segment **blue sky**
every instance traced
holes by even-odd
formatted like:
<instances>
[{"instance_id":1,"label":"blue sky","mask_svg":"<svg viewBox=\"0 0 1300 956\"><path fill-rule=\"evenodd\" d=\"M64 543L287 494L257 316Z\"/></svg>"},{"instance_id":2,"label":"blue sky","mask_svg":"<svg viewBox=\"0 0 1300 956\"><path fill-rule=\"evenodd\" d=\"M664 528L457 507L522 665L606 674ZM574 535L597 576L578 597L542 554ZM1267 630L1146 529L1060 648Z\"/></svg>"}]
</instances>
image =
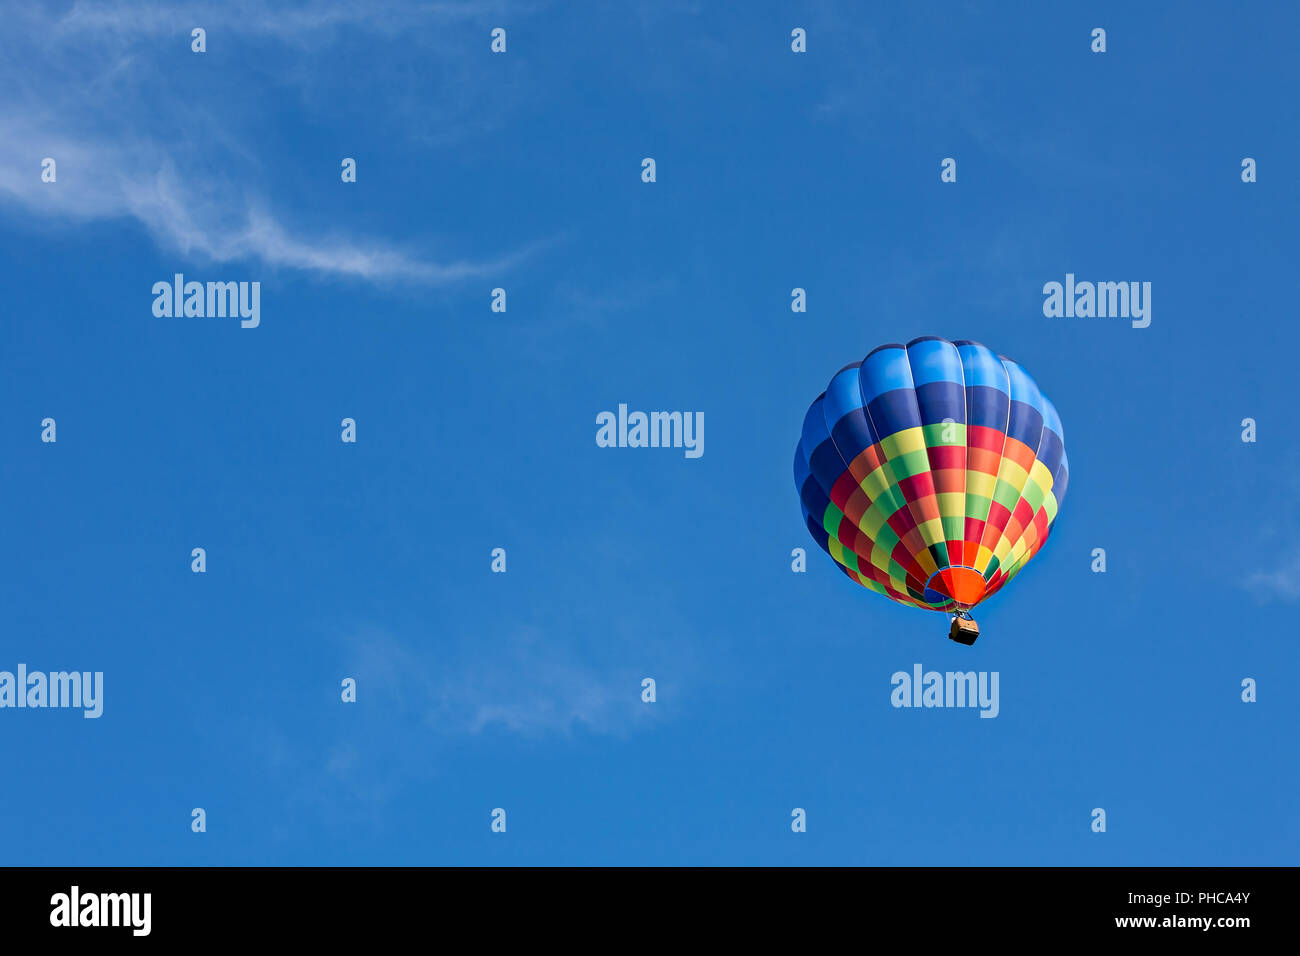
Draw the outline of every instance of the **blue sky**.
<instances>
[{"instance_id":1,"label":"blue sky","mask_svg":"<svg viewBox=\"0 0 1300 956\"><path fill-rule=\"evenodd\" d=\"M104 671L104 713L0 709L2 861L11 864L1294 864L1300 833L1294 808L1300 459L1292 431L1297 182L1295 12L1269 3L1136 11L1126 4L866 8L856 4L328 4L270 12L241 2L201 7L118 3L12 6L0 35L0 498L4 503L2 669ZM979 340L1024 364L1061 413L1071 468L1070 492L1046 549L978 614L984 634L972 649L946 641L946 621L853 587L807 537L789 467L805 409L838 369L881 344L926 334ZM179 271L191 279L261 282L261 324L153 317L151 286ZM1152 282L1152 323L1043 317L1041 288L1065 276ZM595 415L618 407L703 411L706 453L596 447ZM892 709L890 674L924 668L1000 672L1000 712ZM808 289L808 313L790 312L791 288ZM357 158L358 182L339 182L342 157ZM957 158L958 183L939 182L942 158ZM791 573L792 548L809 549L808 573ZM508 573L489 573L494 547L507 548ZM208 572L190 573L191 548L207 549ZM789 51L792 28L808 30L808 53ZM496 26L509 31L506 55L488 51ZM508 312L489 311L492 288L507 288ZM339 441L342 418L359 423L355 446ZM207 53L190 52L192 27L207 29ZM489 832L494 807L507 809L507 834ZM358 680L358 703L338 700L346 676ZM1240 702L1244 677L1258 680L1258 703ZM1088 49L1095 26L1108 30L1105 55ZM1092 808L1107 809L1107 833L1090 832ZM57 159L57 183L40 182L43 157ZM207 833L190 832L193 807L208 811ZM1258 420L1258 442L1241 442L1242 418ZM808 832L791 833L793 807L807 809ZM57 419L57 444L39 440L44 417ZM1240 182L1246 156L1258 160L1258 183ZM657 159L657 183L640 182L645 156ZM657 679L658 701L640 701L644 676Z\"/></svg>"}]
</instances>

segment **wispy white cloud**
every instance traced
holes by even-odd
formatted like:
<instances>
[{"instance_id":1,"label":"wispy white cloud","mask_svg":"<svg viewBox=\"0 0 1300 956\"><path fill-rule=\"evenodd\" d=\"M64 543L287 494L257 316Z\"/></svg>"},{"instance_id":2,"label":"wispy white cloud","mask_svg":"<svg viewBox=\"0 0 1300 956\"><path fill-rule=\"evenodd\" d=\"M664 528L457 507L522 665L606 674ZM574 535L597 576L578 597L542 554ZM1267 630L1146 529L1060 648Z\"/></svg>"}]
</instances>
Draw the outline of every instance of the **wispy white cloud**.
<instances>
[{"instance_id":1,"label":"wispy white cloud","mask_svg":"<svg viewBox=\"0 0 1300 956\"><path fill-rule=\"evenodd\" d=\"M402 281L435 285L501 273L536 254L546 242L525 243L493 257L434 259L409 240L401 243L342 235L308 225L298 226L257 187L263 162L240 136L244 107L225 103L221 90L199 103L175 94L159 60L162 37L188 51L190 27L205 26L213 44L230 35L256 38L277 45L278 76L302 85L337 67L320 52L332 40L362 30L382 35L427 37L439 23L483 20L501 11L498 3L327 3L296 6L237 2L214 4L76 3L63 14L36 5L12 13L0 40L0 202L15 218L44 223L128 218L141 223L160 246L192 258L214 262L255 261L270 266L372 281ZM57 184L40 182L40 161L48 155L58 162Z\"/></svg>"},{"instance_id":2,"label":"wispy white cloud","mask_svg":"<svg viewBox=\"0 0 1300 956\"><path fill-rule=\"evenodd\" d=\"M383 631L369 629L351 639L351 668L368 694L384 699L396 710L414 714L428 728L442 734L475 734L493 728L528 735L569 732L581 726L591 733L620 735L654 718L655 709L640 702L638 675L584 659L569 641L548 640L538 626L519 625L498 640L476 640L466 654L444 646L438 655L420 652Z\"/></svg>"},{"instance_id":3,"label":"wispy white cloud","mask_svg":"<svg viewBox=\"0 0 1300 956\"><path fill-rule=\"evenodd\" d=\"M1300 601L1300 553L1282 561L1269 570L1255 572L1249 575L1245 583L1246 588L1261 598L1285 601Z\"/></svg>"},{"instance_id":4,"label":"wispy white cloud","mask_svg":"<svg viewBox=\"0 0 1300 956\"><path fill-rule=\"evenodd\" d=\"M156 36L197 27L217 27L235 33L274 37L290 42L301 41L315 42L317 33L332 33L342 28L357 28L380 34L397 34L424 22L472 20L482 22L520 8L522 4L496 0L437 0L423 3L368 0L364 3L346 2L288 3L260 0L222 0L218 2L89 2L78 0L55 23L59 34L111 31L118 34Z\"/></svg>"},{"instance_id":5,"label":"wispy white cloud","mask_svg":"<svg viewBox=\"0 0 1300 956\"><path fill-rule=\"evenodd\" d=\"M574 637L575 620L567 617L542 624L492 624L486 617L484 631L459 641L426 635L398 637L387 628L368 626L337 632L338 680L344 675L357 680L357 704L338 705L339 684L329 689L330 707L342 707L348 716L332 735L312 736L295 715L248 714L236 723L251 760L284 788L291 807L311 809L337 825L383 826L385 806L414 783L435 779L444 772L441 756L467 739L498 732L528 739L563 738L579 733L619 738L667 719L667 706L641 702L640 672L626 661L673 660L673 693L681 693L683 675L693 668L688 642L666 643L606 626L598 648Z\"/></svg>"}]
</instances>

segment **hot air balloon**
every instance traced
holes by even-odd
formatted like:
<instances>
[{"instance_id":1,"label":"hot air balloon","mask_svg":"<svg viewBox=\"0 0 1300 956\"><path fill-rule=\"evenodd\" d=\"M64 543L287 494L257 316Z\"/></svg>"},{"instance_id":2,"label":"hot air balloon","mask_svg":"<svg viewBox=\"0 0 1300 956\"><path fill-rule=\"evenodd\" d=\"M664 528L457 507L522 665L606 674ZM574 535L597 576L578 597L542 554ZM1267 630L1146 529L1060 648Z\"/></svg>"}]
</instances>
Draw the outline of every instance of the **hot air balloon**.
<instances>
[{"instance_id":1,"label":"hot air balloon","mask_svg":"<svg viewBox=\"0 0 1300 956\"><path fill-rule=\"evenodd\" d=\"M950 638L972 645L979 633L970 610L1005 586L1045 544L1069 482L1062 426L1056 409L1022 367L979 343L925 336L907 343L881 345L859 362L844 367L808 409L794 459L794 475L808 531L851 580L898 603L952 615Z\"/></svg>"}]
</instances>

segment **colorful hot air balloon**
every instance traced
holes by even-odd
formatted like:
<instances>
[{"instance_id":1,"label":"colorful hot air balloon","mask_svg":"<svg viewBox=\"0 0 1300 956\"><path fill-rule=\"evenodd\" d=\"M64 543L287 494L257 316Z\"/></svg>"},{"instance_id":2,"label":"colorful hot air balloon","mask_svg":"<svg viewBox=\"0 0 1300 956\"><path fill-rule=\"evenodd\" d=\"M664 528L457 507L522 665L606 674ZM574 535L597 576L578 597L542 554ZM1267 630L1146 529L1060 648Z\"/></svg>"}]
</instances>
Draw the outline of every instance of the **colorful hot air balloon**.
<instances>
[{"instance_id":1,"label":"colorful hot air balloon","mask_svg":"<svg viewBox=\"0 0 1300 956\"><path fill-rule=\"evenodd\" d=\"M979 632L968 612L1012 579L1045 543L1065 493L1069 473L1058 412L1021 366L978 343L927 336L904 345L887 344L839 372L808 410L794 460L794 475L807 525L815 540L851 579L900 603L954 615L950 637L968 645Z\"/></svg>"}]
</instances>

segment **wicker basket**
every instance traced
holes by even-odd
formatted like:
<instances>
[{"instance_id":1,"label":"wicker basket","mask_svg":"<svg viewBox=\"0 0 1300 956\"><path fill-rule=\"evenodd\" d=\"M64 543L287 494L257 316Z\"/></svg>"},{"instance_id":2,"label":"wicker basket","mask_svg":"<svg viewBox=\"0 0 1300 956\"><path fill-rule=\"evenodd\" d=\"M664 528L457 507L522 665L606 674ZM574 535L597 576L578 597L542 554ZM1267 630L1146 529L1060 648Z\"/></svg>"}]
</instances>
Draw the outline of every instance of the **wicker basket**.
<instances>
[{"instance_id":1,"label":"wicker basket","mask_svg":"<svg viewBox=\"0 0 1300 956\"><path fill-rule=\"evenodd\" d=\"M958 617L953 620L949 636L951 640L966 645L972 645L979 636L979 628L976 622L972 619Z\"/></svg>"}]
</instances>

